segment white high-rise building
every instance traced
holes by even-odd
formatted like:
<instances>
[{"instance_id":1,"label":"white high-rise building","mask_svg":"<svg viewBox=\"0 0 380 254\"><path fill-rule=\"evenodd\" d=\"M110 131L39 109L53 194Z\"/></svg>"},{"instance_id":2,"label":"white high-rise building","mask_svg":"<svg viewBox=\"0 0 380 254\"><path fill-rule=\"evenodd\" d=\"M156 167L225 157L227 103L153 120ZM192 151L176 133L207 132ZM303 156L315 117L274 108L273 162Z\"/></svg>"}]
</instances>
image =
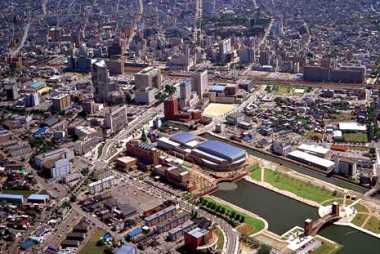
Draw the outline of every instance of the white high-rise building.
<instances>
[{"instance_id":1,"label":"white high-rise building","mask_svg":"<svg viewBox=\"0 0 380 254\"><path fill-rule=\"evenodd\" d=\"M108 112L107 112L105 116L104 127L107 129L111 129L109 130L113 133L120 131L122 129L127 126L128 122L127 114L127 110L125 106L123 106L114 110L110 108Z\"/></svg>"},{"instance_id":2,"label":"white high-rise building","mask_svg":"<svg viewBox=\"0 0 380 254\"><path fill-rule=\"evenodd\" d=\"M95 101L100 103L104 103L107 101L107 97L108 93L111 89L110 88L110 84L109 73L106 64L104 60L103 60L93 63L92 80L93 84L95 88Z\"/></svg>"},{"instance_id":3,"label":"white high-rise building","mask_svg":"<svg viewBox=\"0 0 380 254\"><path fill-rule=\"evenodd\" d=\"M208 71L206 70L202 70L204 71L199 70L199 71L194 72L192 76L192 90L196 92L200 99L201 101L202 99L204 94L208 87Z\"/></svg>"}]
</instances>

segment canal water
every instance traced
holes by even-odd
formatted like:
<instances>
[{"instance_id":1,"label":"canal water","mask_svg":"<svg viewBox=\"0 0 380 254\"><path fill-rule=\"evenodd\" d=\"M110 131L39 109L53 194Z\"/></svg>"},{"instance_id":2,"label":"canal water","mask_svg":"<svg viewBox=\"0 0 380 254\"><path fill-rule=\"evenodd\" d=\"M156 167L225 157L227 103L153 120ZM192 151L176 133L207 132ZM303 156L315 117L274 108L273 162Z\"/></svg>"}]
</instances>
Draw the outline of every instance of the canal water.
<instances>
[{"instance_id":1,"label":"canal water","mask_svg":"<svg viewBox=\"0 0 380 254\"><path fill-rule=\"evenodd\" d=\"M243 180L237 183L237 188L224 188L213 195L254 213L266 219L269 225L269 230L280 235L281 235L295 226L303 227L304 220L308 218L318 219L317 208L308 205L249 182ZM380 254L380 239L376 238L350 227L331 225L321 231L319 234L327 238L337 242L344 246L339 254Z\"/></svg>"}]
</instances>

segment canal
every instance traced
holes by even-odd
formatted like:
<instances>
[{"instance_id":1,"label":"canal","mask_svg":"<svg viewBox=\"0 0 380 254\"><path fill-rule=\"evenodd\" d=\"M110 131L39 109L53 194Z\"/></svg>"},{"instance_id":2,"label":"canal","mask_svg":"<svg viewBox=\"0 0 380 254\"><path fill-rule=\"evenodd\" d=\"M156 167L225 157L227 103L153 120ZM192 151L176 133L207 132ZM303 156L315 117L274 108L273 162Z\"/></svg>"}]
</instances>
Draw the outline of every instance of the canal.
<instances>
[{"instance_id":1,"label":"canal","mask_svg":"<svg viewBox=\"0 0 380 254\"><path fill-rule=\"evenodd\" d=\"M249 182L243 180L238 182L236 188L227 188L219 191L214 194L215 196L238 206L254 213L266 219L269 225L269 230L277 234L281 235L295 226L303 227L304 220L308 218L314 219L318 218L317 212L317 208L305 204L285 196ZM337 242L343 245L343 249L338 253L342 254L373 254L380 253L380 239L376 238L350 227L331 225L322 230L319 234L327 238Z\"/></svg>"},{"instance_id":2,"label":"canal","mask_svg":"<svg viewBox=\"0 0 380 254\"><path fill-rule=\"evenodd\" d=\"M322 173L311 169L306 168L301 165L296 163L290 162L274 155L261 151L257 149L247 147L244 145L240 145L232 142L228 140L222 139L212 135L206 133L201 136L208 139L220 140L220 141L226 142L239 147L245 150L250 154L256 157L276 163L281 164L286 167L298 172L324 181L335 185L344 188L362 193L364 193L370 189L367 188L336 177L335 176L329 177Z\"/></svg>"}]
</instances>

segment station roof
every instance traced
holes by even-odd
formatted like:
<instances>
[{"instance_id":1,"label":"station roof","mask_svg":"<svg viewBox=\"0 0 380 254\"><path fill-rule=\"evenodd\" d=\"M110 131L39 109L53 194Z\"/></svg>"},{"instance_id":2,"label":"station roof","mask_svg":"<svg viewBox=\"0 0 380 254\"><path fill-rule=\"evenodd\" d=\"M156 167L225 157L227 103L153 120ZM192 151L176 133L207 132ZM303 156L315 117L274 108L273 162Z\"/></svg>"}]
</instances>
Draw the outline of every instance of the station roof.
<instances>
[{"instance_id":1,"label":"station roof","mask_svg":"<svg viewBox=\"0 0 380 254\"><path fill-rule=\"evenodd\" d=\"M339 129L343 131L366 131L367 129L365 125L361 125L356 122L340 122L339 125Z\"/></svg>"},{"instance_id":2,"label":"station roof","mask_svg":"<svg viewBox=\"0 0 380 254\"><path fill-rule=\"evenodd\" d=\"M240 158L243 157L246 153L244 150L239 148L220 141L213 140L209 140L199 144L196 148L199 150L216 156L219 157L230 160L235 160Z\"/></svg>"},{"instance_id":3,"label":"station roof","mask_svg":"<svg viewBox=\"0 0 380 254\"><path fill-rule=\"evenodd\" d=\"M336 164L332 161L315 156L304 152L302 151L296 150L291 152L287 155L289 156L303 160L325 168L330 168Z\"/></svg>"},{"instance_id":4,"label":"station roof","mask_svg":"<svg viewBox=\"0 0 380 254\"><path fill-rule=\"evenodd\" d=\"M170 139L171 140L178 143L185 144L192 141L196 139L196 136L190 133L182 132L184 133L178 133L171 136Z\"/></svg>"}]
</instances>

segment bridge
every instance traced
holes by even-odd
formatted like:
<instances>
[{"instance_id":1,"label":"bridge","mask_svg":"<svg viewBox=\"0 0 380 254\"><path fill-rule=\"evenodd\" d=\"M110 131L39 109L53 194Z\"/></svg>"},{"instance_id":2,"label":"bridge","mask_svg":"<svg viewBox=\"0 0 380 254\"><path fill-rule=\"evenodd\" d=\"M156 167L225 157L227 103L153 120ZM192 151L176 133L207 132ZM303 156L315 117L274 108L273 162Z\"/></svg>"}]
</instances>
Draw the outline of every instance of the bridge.
<instances>
[{"instance_id":1,"label":"bridge","mask_svg":"<svg viewBox=\"0 0 380 254\"><path fill-rule=\"evenodd\" d=\"M334 222L340 219L341 218L340 213L340 205L336 202L332 204L332 208L330 213L318 219L319 220L306 219L304 225L304 231L306 236L315 236L324 226Z\"/></svg>"}]
</instances>

